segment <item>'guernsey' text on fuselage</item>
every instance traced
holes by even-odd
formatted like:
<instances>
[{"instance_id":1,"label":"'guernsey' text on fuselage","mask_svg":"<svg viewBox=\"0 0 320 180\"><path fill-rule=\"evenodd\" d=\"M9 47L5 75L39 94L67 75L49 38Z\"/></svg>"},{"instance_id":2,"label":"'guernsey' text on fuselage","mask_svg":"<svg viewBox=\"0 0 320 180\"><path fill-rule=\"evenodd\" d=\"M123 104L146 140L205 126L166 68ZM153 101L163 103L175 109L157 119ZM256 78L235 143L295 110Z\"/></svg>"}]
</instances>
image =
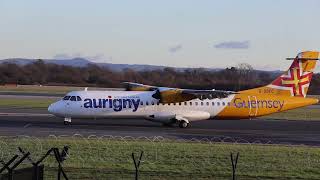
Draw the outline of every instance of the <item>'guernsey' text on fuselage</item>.
<instances>
[{"instance_id":1,"label":"'guernsey' text on fuselage","mask_svg":"<svg viewBox=\"0 0 320 180\"><path fill-rule=\"evenodd\" d=\"M282 110L282 109L284 105L284 101L276 100L244 100L241 98L235 98L233 102L234 102L234 106L237 108L270 108L268 109L273 108L277 109Z\"/></svg>"}]
</instances>

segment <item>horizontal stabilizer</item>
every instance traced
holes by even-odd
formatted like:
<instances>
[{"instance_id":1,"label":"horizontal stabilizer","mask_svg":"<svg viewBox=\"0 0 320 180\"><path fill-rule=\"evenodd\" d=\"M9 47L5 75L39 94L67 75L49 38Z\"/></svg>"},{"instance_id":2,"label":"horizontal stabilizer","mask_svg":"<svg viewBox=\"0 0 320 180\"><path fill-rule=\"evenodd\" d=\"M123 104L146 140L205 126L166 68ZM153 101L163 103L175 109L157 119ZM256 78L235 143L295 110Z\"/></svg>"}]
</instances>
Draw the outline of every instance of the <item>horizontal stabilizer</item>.
<instances>
[{"instance_id":1,"label":"horizontal stabilizer","mask_svg":"<svg viewBox=\"0 0 320 180\"><path fill-rule=\"evenodd\" d=\"M286 60L320 60L319 58L286 58Z\"/></svg>"}]
</instances>

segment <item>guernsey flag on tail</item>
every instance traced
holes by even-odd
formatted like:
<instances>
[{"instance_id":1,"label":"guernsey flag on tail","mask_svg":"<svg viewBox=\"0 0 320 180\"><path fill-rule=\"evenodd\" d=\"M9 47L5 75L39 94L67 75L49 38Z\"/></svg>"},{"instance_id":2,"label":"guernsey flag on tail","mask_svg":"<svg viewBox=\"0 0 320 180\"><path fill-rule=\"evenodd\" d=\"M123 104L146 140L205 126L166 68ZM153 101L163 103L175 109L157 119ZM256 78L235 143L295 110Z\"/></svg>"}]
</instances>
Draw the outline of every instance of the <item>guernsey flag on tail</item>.
<instances>
[{"instance_id":1,"label":"guernsey flag on tail","mask_svg":"<svg viewBox=\"0 0 320 180\"><path fill-rule=\"evenodd\" d=\"M252 93L267 94L280 95L289 96L302 97L306 97L310 83L312 78L313 72L316 66L319 56L319 52L313 51L306 51L300 53L294 58L292 63L289 69L276 79L270 84L266 86L249 90L243 91L241 92L246 93ZM292 58L287 58L290 59Z\"/></svg>"}]
</instances>

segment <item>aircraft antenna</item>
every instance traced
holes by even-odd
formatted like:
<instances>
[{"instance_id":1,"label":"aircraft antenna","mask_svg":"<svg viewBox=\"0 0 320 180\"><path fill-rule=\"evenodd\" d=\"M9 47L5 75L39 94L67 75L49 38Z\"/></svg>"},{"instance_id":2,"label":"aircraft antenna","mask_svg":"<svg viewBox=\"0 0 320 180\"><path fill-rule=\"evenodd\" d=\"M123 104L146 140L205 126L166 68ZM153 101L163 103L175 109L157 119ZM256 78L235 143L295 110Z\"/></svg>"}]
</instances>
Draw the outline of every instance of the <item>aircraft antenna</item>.
<instances>
[{"instance_id":1,"label":"aircraft antenna","mask_svg":"<svg viewBox=\"0 0 320 180\"><path fill-rule=\"evenodd\" d=\"M286 58L286 60L297 60L295 59L300 60L320 60L319 58Z\"/></svg>"}]
</instances>

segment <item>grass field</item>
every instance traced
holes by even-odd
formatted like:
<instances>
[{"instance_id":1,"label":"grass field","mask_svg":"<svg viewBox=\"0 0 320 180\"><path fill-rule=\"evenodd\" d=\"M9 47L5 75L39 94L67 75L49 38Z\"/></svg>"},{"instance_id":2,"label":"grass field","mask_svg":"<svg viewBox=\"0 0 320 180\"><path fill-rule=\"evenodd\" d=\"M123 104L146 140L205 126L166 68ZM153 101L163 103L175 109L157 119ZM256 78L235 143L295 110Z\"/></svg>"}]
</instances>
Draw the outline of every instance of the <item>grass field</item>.
<instances>
[{"instance_id":1,"label":"grass field","mask_svg":"<svg viewBox=\"0 0 320 180\"><path fill-rule=\"evenodd\" d=\"M2 98L0 101L0 107L13 108L37 108L48 108L48 106L52 103L56 101L55 99L46 99L42 98L36 99L37 98L33 99L29 98L29 99L8 98Z\"/></svg>"},{"instance_id":2,"label":"grass field","mask_svg":"<svg viewBox=\"0 0 320 180\"><path fill-rule=\"evenodd\" d=\"M29 93L35 93L54 94L63 95L71 91L83 90L85 87L64 86L45 86L27 85L18 85L17 87L15 86L0 86L0 92L11 92L28 94ZM115 90L119 88L103 88L93 87L89 87L90 90Z\"/></svg>"},{"instance_id":3,"label":"grass field","mask_svg":"<svg viewBox=\"0 0 320 180\"><path fill-rule=\"evenodd\" d=\"M311 98L315 98L320 99L320 95L308 95L307 97Z\"/></svg>"},{"instance_id":4,"label":"grass field","mask_svg":"<svg viewBox=\"0 0 320 180\"><path fill-rule=\"evenodd\" d=\"M64 94L70 91L83 89L84 88L76 87L58 86L39 86L33 85L35 86L29 85L20 85L18 86L0 86L0 92L14 92L33 93L45 93L60 94Z\"/></svg>"},{"instance_id":5,"label":"grass field","mask_svg":"<svg viewBox=\"0 0 320 180\"><path fill-rule=\"evenodd\" d=\"M265 119L270 119L289 120L320 120L320 109L316 108L312 108L304 107L305 108L300 108L283 112L279 113L276 113L271 115L260 117L258 118Z\"/></svg>"},{"instance_id":6,"label":"grass field","mask_svg":"<svg viewBox=\"0 0 320 180\"><path fill-rule=\"evenodd\" d=\"M141 179L230 179L231 175L231 168L230 153L240 153L237 172L239 179L320 179L320 174L319 170L320 166L320 149L315 147L295 146L260 145L207 143L194 142L190 143L171 141L121 140L100 139L96 138L90 139L72 138L58 138L34 139L26 138L12 139L0 138L1 148L1 159L6 161L16 153L18 146L31 152L33 159L37 159L51 147L62 147L66 145L70 146L70 155L64 164L65 169L70 179L133 179L134 168L131 156L132 151L138 154L142 149L144 152L143 161L141 165ZM47 170L45 179L55 179L56 174L55 170L56 164L51 156L45 163Z\"/></svg>"}]
</instances>

